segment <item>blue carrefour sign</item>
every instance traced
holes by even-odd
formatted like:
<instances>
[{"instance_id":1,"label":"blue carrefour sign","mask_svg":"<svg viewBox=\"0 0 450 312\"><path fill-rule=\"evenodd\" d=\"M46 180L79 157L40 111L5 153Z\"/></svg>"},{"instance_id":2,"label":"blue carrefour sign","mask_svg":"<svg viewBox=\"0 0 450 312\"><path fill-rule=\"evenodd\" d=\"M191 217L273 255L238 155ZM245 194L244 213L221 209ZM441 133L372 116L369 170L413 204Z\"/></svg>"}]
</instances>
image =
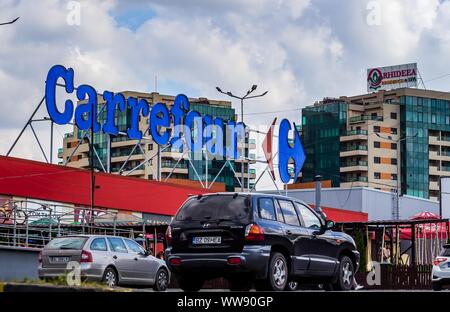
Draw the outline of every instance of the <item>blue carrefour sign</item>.
<instances>
[{"instance_id":1,"label":"blue carrefour sign","mask_svg":"<svg viewBox=\"0 0 450 312\"><path fill-rule=\"evenodd\" d=\"M210 159L235 159L239 158L237 143L245 138L245 124L206 115L202 115L198 112L190 109L189 99L181 93L174 98L174 103L169 109L164 103L156 103L151 106L146 100L133 97L124 98L123 94L104 91L102 95L98 95L96 90L92 86L85 84L74 87L74 70L60 65L55 65L48 71L45 94L47 111L52 121L61 125L68 124L74 117L75 125L81 130L92 129L94 133L101 131L106 134L115 136L119 134L115 119L115 111L125 112L126 108L130 110L130 125L127 131L127 136L131 139L141 140L143 135L139 127L139 117L149 117L148 132L156 143L160 145L170 144L174 146L183 146L181 138L190 151L201 151L204 147L210 155ZM279 138L279 171L281 179L284 183L288 183L290 179L288 164L290 159L294 159L294 180L296 179L304 162L305 157L298 132L294 129L294 143L292 147L288 141L288 134L291 129L290 121L283 119L280 125ZM72 95L76 89L76 98L82 102L75 107L71 99L66 99L60 110L56 101L56 88L59 80L63 80L65 92ZM106 118L101 125L98 119L98 98L102 98L105 103ZM170 136L169 128L173 126L173 130Z\"/></svg>"}]
</instances>

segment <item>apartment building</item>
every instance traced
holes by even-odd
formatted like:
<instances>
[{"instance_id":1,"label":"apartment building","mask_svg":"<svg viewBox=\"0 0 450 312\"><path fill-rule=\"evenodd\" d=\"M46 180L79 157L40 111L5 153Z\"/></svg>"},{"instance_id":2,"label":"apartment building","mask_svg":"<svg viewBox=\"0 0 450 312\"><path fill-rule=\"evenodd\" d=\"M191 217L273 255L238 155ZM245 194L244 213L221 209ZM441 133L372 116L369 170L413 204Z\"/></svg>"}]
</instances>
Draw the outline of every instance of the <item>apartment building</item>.
<instances>
[{"instance_id":1,"label":"apartment building","mask_svg":"<svg viewBox=\"0 0 450 312\"><path fill-rule=\"evenodd\" d=\"M403 88L349 97L328 98L302 109L302 137L307 157L302 174L302 181L306 182L313 181L316 174L332 181L334 187L368 187L395 192L400 188L400 193L423 198L437 199L439 195L439 176L450 176L450 93L437 91L407 88Z\"/></svg>"},{"instance_id":2,"label":"apartment building","mask_svg":"<svg viewBox=\"0 0 450 312\"><path fill-rule=\"evenodd\" d=\"M167 178L189 180L201 180L204 185L207 180L210 184L224 165L225 160L206 160L202 155L194 157L194 152L182 153L184 152L171 146L161 147L156 144L146 130L149 126L149 117L139 117L139 129L144 133L141 141L129 139L126 134L127 129L130 125L131 111L128 107L124 112L116 111L116 122L119 132L118 136L110 136L100 132L94 135L94 166L96 170L147 179L159 179L163 181ZM240 188L232 168L240 180L244 174L244 185L252 187L256 174L255 170L250 165L254 163L253 156L249 151L256 148L254 140L246 139L246 144L237 146L245 151L245 159L232 160L222 171L216 181L225 184L226 191L233 191ZM89 134L79 130L75 125L73 132L66 134L63 141L63 147L59 149L57 156L61 159L60 163L73 167L86 169L90 167ZM228 120L236 120L235 111L229 101L214 100L203 98L189 98L191 110ZM150 106L155 103L165 103L170 109L176 96L155 93L145 93L126 91L121 93L127 98L131 96L141 99L146 99ZM99 96L99 121L106 119L106 112L101 110L105 103L103 99ZM244 161L244 172L242 172L241 165ZM169 131L173 131L173 122Z\"/></svg>"}]
</instances>

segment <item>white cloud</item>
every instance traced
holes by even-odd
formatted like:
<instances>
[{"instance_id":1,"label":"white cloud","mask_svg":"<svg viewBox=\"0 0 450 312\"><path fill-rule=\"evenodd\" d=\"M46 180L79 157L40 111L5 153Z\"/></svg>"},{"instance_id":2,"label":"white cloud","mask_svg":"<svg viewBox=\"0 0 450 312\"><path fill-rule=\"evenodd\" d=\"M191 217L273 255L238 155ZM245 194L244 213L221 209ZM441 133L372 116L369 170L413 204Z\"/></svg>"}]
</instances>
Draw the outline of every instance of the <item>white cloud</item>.
<instances>
[{"instance_id":1,"label":"white cloud","mask_svg":"<svg viewBox=\"0 0 450 312\"><path fill-rule=\"evenodd\" d=\"M379 0L382 17L380 26L369 26L366 21L366 1L354 0L345 1L271 0L190 1L176 0L143 2L139 1L82 1L81 26L71 26L66 23L67 1L7 1L0 4L0 19L22 16L16 24L0 28L0 132L1 136L0 153L4 153L43 94L45 77L51 65L59 63L75 69L75 82L92 84L100 92L106 89L119 90L153 91L153 78L158 75L160 93L184 92L192 96L205 96L211 98L224 98L215 91L215 85L237 93L244 92L253 84L258 84L258 91L270 90L266 97L247 102L245 112L261 112L301 108L327 96L352 95L365 92L365 69L370 66L418 61L421 71L427 79L450 72L450 63L448 59L450 7L449 3L436 0ZM114 18L131 9L147 12L150 19L135 29L129 29ZM248 123L269 125L275 114L245 116ZM27 139L21 153L36 158L40 152L31 151L32 140ZM432 81L431 87L447 91L446 80ZM301 114L297 112L276 114L298 122ZM44 139L49 131L42 129Z\"/></svg>"}]
</instances>

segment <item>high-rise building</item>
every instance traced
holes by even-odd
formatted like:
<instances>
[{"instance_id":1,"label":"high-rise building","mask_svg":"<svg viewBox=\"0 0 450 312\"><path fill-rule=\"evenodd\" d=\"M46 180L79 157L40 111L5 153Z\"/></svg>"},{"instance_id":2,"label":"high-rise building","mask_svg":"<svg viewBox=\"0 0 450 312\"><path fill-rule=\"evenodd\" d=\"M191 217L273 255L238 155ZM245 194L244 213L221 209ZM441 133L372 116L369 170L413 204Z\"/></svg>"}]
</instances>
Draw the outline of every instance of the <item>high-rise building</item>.
<instances>
[{"instance_id":1,"label":"high-rise building","mask_svg":"<svg viewBox=\"0 0 450 312\"><path fill-rule=\"evenodd\" d=\"M110 137L102 132L94 133L94 166L96 170L149 179L159 179L163 181L170 176L170 179L182 179L197 180L201 179L204 184L207 179L210 184L224 164L226 160L207 160L202 153L195 155L193 151L185 154L179 149L170 146L161 147L155 143L146 130L149 126L149 117L139 117L139 128L143 133L143 138L140 142L136 140L132 140L127 137L126 132L131 122L131 110L129 106L124 112L116 111L116 124L120 135ZM255 170L249 166L254 162L250 157L249 150L255 148L254 141L247 138L244 146L239 145L245 152L245 160L239 159L230 161L230 165L225 166L216 181L224 184L227 191L241 190L237 177L241 181L243 173L245 186L253 186L253 181L256 176ZM69 166L86 169L90 167L89 134L74 127L74 131L65 135L63 146L59 151L58 155L61 160ZM228 120L236 120L235 111L229 101L213 100L202 98L189 98L191 110ZM146 99L150 106L155 103L165 103L170 109L176 96L154 93L142 93L126 91L121 93L127 98L131 96L141 99ZM106 111L101 110L104 105L104 100L99 96L99 109L98 117L100 123L106 119ZM241 164L244 160L244 173L241 172ZM173 131L173 121L169 132ZM231 167L236 171L236 176ZM193 166L189 162L190 158Z\"/></svg>"},{"instance_id":2,"label":"high-rise building","mask_svg":"<svg viewBox=\"0 0 450 312\"><path fill-rule=\"evenodd\" d=\"M396 192L400 187L401 193L424 198L437 199L439 195L439 176L450 176L450 93L419 89L402 88L355 96L326 99L302 109L302 139L307 156L302 175L302 181L306 182L313 181L316 175L320 175L325 179L330 179L335 187L363 186Z\"/></svg>"}]
</instances>

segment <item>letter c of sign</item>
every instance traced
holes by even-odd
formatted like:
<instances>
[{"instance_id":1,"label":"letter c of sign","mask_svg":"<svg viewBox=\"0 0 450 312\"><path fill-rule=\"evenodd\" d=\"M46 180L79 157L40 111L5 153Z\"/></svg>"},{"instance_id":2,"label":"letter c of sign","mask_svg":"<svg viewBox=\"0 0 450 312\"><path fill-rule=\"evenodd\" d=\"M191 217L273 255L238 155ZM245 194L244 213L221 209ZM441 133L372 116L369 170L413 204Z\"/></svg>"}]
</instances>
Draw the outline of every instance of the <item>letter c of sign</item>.
<instances>
[{"instance_id":1,"label":"letter c of sign","mask_svg":"<svg viewBox=\"0 0 450 312\"><path fill-rule=\"evenodd\" d=\"M69 123L72 118L74 107L72 101L68 99L65 101L64 112L59 112L56 103L56 86L58 78L62 78L65 83L65 88L66 92L70 94L74 91L74 83L73 85L74 72L72 68L67 69L61 65L55 65L49 70L46 81L45 95L47 110L51 119L56 123L62 125Z\"/></svg>"}]
</instances>

